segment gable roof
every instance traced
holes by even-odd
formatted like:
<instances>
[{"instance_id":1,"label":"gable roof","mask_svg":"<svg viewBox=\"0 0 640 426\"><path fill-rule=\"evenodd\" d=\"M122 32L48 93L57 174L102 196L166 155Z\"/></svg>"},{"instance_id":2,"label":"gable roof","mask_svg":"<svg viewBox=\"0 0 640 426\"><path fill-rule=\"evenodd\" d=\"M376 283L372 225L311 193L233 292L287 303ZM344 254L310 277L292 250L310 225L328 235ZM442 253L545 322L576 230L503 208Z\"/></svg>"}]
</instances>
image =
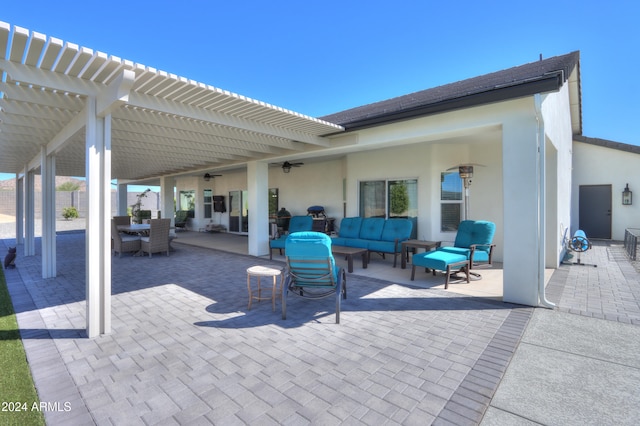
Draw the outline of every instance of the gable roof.
<instances>
[{"instance_id":1,"label":"gable roof","mask_svg":"<svg viewBox=\"0 0 640 426\"><path fill-rule=\"evenodd\" d=\"M573 71L579 64L579 50L571 53L542 60L476 77L354 108L321 117L323 120L341 125L347 130L354 130L406 119L463 108L557 90L566 82Z\"/></svg>"},{"instance_id":2,"label":"gable roof","mask_svg":"<svg viewBox=\"0 0 640 426\"><path fill-rule=\"evenodd\" d=\"M587 137L580 135L574 135L573 140L576 141L607 148L614 149L622 151L636 154L640 154L640 146L623 143L604 139Z\"/></svg>"}]
</instances>

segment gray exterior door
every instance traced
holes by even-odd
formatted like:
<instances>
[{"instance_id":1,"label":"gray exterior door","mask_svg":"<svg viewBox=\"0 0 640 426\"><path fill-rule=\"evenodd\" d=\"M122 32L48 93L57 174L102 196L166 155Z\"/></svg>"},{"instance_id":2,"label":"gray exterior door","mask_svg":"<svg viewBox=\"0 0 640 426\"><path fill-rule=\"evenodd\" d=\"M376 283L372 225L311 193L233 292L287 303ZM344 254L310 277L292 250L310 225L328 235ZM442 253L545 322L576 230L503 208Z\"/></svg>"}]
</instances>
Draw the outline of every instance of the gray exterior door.
<instances>
[{"instance_id":1,"label":"gray exterior door","mask_svg":"<svg viewBox=\"0 0 640 426\"><path fill-rule=\"evenodd\" d=\"M611 213L612 209L612 185L584 185L579 187L579 228L585 232L588 238L611 239L612 229Z\"/></svg>"}]
</instances>

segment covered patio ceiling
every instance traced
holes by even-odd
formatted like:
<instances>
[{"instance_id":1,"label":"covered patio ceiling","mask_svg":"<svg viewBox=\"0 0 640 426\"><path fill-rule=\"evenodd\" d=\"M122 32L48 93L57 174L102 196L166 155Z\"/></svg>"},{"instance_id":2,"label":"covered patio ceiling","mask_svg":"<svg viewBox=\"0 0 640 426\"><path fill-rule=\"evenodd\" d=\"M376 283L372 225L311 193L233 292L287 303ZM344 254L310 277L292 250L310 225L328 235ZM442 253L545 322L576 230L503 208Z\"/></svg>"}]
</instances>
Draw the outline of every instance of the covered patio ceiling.
<instances>
[{"instance_id":1,"label":"covered patio ceiling","mask_svg":"<svg viewBox=\"0 0 640 426\"><path fill-rule=\"evenodd\" d=\"M39 169L44 146L47 155L56 155L56 176L85 176L85 128L87 99L94 97L99 105L103 99L116 99L112 104L105 104L103 115L111 114L111 178L123 181L153 181L162 176L200 173L205 170L242 167L248 162L257 160L284 159L332 145L323 135L344 131L340 126L257 101L182 77L4 23L0 22L0 69L2 73L0 108L0 172L17 173Z\"/></svg>"}]
</instances>

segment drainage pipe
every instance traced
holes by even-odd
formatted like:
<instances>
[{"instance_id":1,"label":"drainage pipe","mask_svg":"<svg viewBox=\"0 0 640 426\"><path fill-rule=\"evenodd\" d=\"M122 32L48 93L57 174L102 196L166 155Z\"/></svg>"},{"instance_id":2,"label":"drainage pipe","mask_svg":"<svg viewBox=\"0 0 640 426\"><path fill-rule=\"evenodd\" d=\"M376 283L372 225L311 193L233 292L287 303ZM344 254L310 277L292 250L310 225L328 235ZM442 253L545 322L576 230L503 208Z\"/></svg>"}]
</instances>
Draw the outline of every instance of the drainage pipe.
<instances>
[{"instance_id":1,"label":"drainage pipe","mask_svg":"<svg viewBox=\"0 0 640 426\"><path fill-rule=\"evenodd\" d=\"M546 299L545 290L545 259L546 237L546 144L546 140L544 126L544 122L541 111L542 95L539 93L534 95L534 101L536 118L537 124L536 139L538 153L537 158L537 181L538 219L537 227L538 263L538 302L539 306L553 309L556 305Z\"/></svg>"}]
</instances>

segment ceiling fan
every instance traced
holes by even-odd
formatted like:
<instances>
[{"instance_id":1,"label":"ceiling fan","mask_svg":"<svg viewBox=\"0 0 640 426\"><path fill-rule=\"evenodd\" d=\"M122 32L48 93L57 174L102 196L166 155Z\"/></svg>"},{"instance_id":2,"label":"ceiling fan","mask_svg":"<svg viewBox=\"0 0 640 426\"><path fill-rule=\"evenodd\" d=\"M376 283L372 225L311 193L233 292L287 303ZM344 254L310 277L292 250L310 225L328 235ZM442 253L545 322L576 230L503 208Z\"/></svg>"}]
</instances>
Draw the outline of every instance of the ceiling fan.
<instances>
[{"instance_id":1,"label":"ceiling fan","mask_svg":"<svg viewBox=\"0 0 640 426\"><path fill-rule=\"evenodd\" d=\"M203 177L205 181L209 181L213 178L223 176L219 174L215 174L205 173Z\"/></svg>"},{"instance_id":2,"label":"ceiling fan","mask_svg":"<svg viewBox=\"0 0 640 426\"><path fill-rule=\"evenodd\" d=\"M282 164L282 169L284 173L289 173L292 167L298 167L304 164L305 163L299 162L295 162L293 163L286 161Z\"/></svg>"}]
</instances>

